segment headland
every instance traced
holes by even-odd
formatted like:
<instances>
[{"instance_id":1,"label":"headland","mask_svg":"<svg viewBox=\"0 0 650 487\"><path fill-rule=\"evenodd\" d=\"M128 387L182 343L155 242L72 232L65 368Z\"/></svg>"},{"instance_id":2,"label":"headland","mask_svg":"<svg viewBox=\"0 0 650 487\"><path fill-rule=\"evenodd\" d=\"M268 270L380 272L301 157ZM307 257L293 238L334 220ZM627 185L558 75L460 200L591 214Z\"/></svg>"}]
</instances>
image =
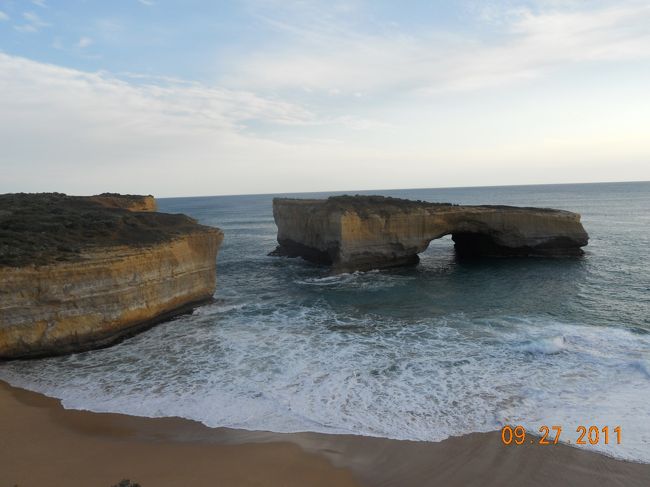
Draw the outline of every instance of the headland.
<instances>
[{"instance_id":1,"label":"headland","mask_svg":"<svg viewBox=\"0 0 650 487\"><path fill-rule=\"evenodd\" d=\"M0 279L3 284L0 294L0 359L34 357L75 352L109 345L211 298L216 288L216 255L224 234L219 229L205 226L184 215L153 212L155 201L150 197L107 195L84 197L68 196L56 193L0 195Z\"/></svg>"}]
</instances>

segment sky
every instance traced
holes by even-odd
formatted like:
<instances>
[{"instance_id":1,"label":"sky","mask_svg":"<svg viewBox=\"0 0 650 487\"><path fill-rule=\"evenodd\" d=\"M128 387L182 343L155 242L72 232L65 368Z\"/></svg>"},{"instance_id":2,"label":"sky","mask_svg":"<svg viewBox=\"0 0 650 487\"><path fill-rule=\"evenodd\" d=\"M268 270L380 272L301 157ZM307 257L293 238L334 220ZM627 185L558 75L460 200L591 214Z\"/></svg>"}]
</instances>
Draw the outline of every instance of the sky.
<instances>
[{"instance_id":1,"label":"sky","mask_svg":"<svg viewBox=\"0 0 650 487\"><path fill-rule=\"evenodd\" d=\"M114 192L178 196L613 181L650 180L650 1L629 0L425 1L346 0L257 0L227 1L115 0L0 0L0 192L60 191L75 195Z\"/></svg>"}]
</instances>

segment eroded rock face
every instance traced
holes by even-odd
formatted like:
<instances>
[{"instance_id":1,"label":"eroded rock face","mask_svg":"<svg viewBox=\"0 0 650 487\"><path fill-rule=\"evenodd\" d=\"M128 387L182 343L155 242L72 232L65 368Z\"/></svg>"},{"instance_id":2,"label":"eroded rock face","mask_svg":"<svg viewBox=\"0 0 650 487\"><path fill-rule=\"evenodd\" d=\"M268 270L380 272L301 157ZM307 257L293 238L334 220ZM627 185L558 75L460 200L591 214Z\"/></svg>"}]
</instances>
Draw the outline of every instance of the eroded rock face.
<instances>
[{"instance_id":1,"label":"eroded rock face","mask_svg":"<svg viewBox=\"0 0 650 487\"><path fill-rule=\"evenodd\" d=\"M143 211L152 212L157 210L157 207L155 199L152 195L123 195L115 193L103 193L101 194L88 197L90 200L95 201L109 208L122 208L131 211Z\"/></svg>"},{"instance_id":2,"label":"eroded rock face","mask_svg":"<svg viewBox=\"0 0 650 487\"><path fill-rule=\"evenodd\" d=\"M431 240L451 234L457 251L460 255L581 255L583 246L588 244L588 236L580 222L580 214L560 210L498 206L463 206L422 202L375 196L343 196L320 200L308 200L275 198L273 204L274 217L278 228L278 247L272 255L300 256L308 260L332 265L339 271L361 270L417 263L419 254L427 248Z\"/></svg>"},{"instance_id":3,"label":"eroded rock face","mask_svg":"<svg viewBox=\"0 0 650 487\"><path fill-rule=\"evenodd\" d=\"M216 285L216 256L224 234L219 229L200 225L187 216L156 213L134 213L120 208L108 208L91 199L50 195L0 195L0 343L0 359L43 356L75 352L108 345L212 298ZM71 250L67 227L73 234L76 247ZM82 216L87 215L94 220L85 226ZM45 215L41 202L53 210Z\"/></svg>"}]
</instances>

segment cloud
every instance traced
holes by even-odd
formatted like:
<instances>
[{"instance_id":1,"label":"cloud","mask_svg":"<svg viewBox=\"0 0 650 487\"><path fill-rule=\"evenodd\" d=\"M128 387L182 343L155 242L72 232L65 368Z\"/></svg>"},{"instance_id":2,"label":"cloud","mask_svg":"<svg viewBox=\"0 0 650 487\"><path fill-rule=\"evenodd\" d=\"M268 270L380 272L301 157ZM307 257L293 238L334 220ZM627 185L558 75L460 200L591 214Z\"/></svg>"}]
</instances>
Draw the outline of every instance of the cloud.
<instances>
[{"instance_id":1,"label":"cloud","mask_svg":"<svg viewBox=\"0 0 650 487\"><path fill-rule=\"evenodd\" d=\"M248 127L257 123L284 126L309 122L312 115L301 107L287 102L260 97L250 92L230 90L174 80L150 79L144 77L121 79L107 73L89 73L42 63L0 53L0 145L1 190L10 191L23 188L61 190L84 193L113 188L123 191L143 191L152 184L160 194L206 193L262 190L265 182L275 174L292 172L290 168L307 158L315 148L284 143L261 136Z\"/></svg>"},{"instance_id":2,"label":"cloud","mask_svg":"<svg viewBox=\"0 0 650 487\"><path fill-rule=\"evenodd\" d=\"M2 11L0 11L0 21L8 21L10 18L7 14Z\"/></svg>"},{"instance_id":3,"label":"cloud","mask_svg":"<svg viewBox=\"0 0 650 487\"><path fill-rule=\"evenodd\" d=\"M37 62L23 58L0 53L0 62L5 102L19 99L30 100L29 105L35 105L39 102L45 105L58 103L61 109L69 102L72 107L86 108L87 105L73 102L75 98L92 102L98 108L107 108L94 113L113 113L117 105L128 111L141 112L142 127L164 127L177 124L183 130L211 131L220 129L239 130L245 128L246 121L261 121L272 123L293 125L310 122L313 117L311 113L298 105L283 101L263 98L251 92L230 90L171 78L153 77L131 74L122 80L108 73L90 73ZM49 86L48 94L40 90ZM135 124L135 119L130 124L132 128Z\"/></svg>"},{"instance_id":4,"label":"cloud","mask_svg":"<svg viewBox=\"0 0 650 487\"><path fill-rule=\"evenodd\" d=\"M577 181L586 173L592 178L620 180L628 170L633 179L648 178L647 159L650 150L644 128L649 124L650 103L639 95L646 87L629 91L629 97L638 101L633 112L619 109L627 93L618 93L623 98L605 103L601 92L579 92L575 97L585 96L578 104L573 98L542 105L532 113L512 102L493 112L457 97L449 110L421 102L389 112L388 123L377 122L360 112L334 115L314 113L295 103L250 92L167 78L152 78L140 75L118 76L103 72L92 73L41 63L0 53L0 192L27 191L63 191L78 195L108 191L156 193L160 196L226 194L378 188ZM556 111L581 113L580 123L558 124Z\"/></svg>"},{"instance_id":5,"label":"cloud","mask_svg":"<svg viewBox=\"0 0 650 487\"><path fill-rule=\"evenodd\" d=\"M36 26L42 27L51 25L42 20L38 15L33 12L24 12L23 15L24 19L28 21L30 23Z\"/></svg>"},{"instance_id":6,"label":"cloud","mask_svg":"<svg viewBox=\"0 0 650 487\"><path fill-rule=\"evenodd\" d=\"M47 5L45 0L32 0L32 3L42 8L47 8Z\"/></svg>"},{"instance_id":7,"label":"cloud","mask_svg":"<svg viewBox=\"0 0 650 487\"><path fill-rule=\"evenodd\" d=\"M29 24L24 24L20 25L14 26L14 29L19 32L28 33L33 33L38 31L38 28L33 25Z\"/></svg>"},{"instance_id":8,"label":"cloud","mask_svg":"<svg viewBox=\"0 0 650 487\"><path fill-rule=\"evenodd\" d=\"M14 27L17 31L22 32L32 33L37 32L42 28L51 26L51 24L42 20L38 15L33 12L23 12L23 18L27 23L19 25Z\"/></svg>"},{"instance_id":9,"label":"cloud","mask_svg":"<svg viewBox=\"0 0 650 487\"><path fill-rule=\"evenodd\" d=\"M325 93L335 90L342 92L423 92L434 93L455 90L472 90L501 85L538 77L576 63L605 62L650 58L650 4L632 1L615 3L565 3L569 8L557 2L541 2L534 10L530 8L493 9L481 19L490 33L483 36L447 32L433 28L409 32L397 26L360 26L345 13L339 13L327 8L302 8L293 4L291 9L273 8L265 10L260 19L285 41L272 43L245 57L231 60L231 70L224 80L229 83L244 79L254 88L314 90Z\"/></svg>"},{"instance_id":10,"label":"cloud","mask_svg":"<svg viewBox=\"0 0 650 487\"><path fill-rule=\"evenodd\" d=\"M650 108L648 63L650 42L648 6L635 2L617 4L545 1L527 9L494 10L480 16L481 29L451 33L429 25L408 31L402 25L374 24L360 2L323 3L264 1L268 8L256 11L259 21L271 29L256 48L249 42L228 60L221 51L220 73L210 84L138 73L85 72L0 53L0 192L56 190L80 194L105 191L150 192L160 195L223 194L377 188L563 182L586 180L648 179ZM594 68L597 74L570 74L577 64ZM119 37L120 23L98 24ZM108 35L97 28L93 37ZM37 17L23 17L37 23L42 21Z\"/></svg>"},{"instance_id":11,"label":"cloud","mask_svg":"<svg viewBox=\"0 0 650 487\"><path fill-rule=\"evenodd\" d=\"M151 6L155 5L155 1L153 0L138 0L139 3L146 6Z\"/></svg>"},{"instance_id":12,"label":"cloud","mask_svg":"<svg viewBox=\"0 0 650 487\"><path fill-rule=\"evenodd\" d=\"M84 37L81 37L77 43L77 47L81 48L85 48L90 46L93 42L93 40L91 38L83 36Z\"/></svg>"}]
</instances>

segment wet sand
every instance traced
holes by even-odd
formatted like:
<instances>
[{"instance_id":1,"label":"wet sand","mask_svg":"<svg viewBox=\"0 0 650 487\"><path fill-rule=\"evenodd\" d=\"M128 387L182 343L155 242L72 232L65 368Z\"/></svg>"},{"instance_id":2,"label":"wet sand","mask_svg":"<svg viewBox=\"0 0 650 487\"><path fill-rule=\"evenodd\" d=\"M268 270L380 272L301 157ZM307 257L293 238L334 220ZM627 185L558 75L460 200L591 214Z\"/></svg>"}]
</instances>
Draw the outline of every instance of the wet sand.
<instances>
[{"instance_id":1,"label":"wet sand","mask_svg":"<svg viewBox=\"0 0 650 487\"><path fill-rule=\"evenodd\" d=\"M127 478L143 487L264 486L341 486L350 487L360 485L350 471L333 467L323 456L306 452L296 444L289 442L225 444L191 440L192 436L202 429L198 424L175 419L150 419L111 414L100 414L62 409L58 401L41 395L9 387L3 382L0 386L0 487L110 487ZM172 439L178 433L178 439Z\"/></svg>"},{"instance_id":2,"label":"wet sand","mask_svg":"<svg viewBox=\"0 0 650 487\"><path fill-rule=\"evenodd\" d=\"M650 486L650 465L626 462L563 445L540 445L502 446L499 433L471 434L437 443L402 441L347 435L330 435L311 433L281 434L206 427L202 424L178 418L142 418L116 414L95 413L63 409L59 401L0 382L0 486L109 487L126 478L140 483L143 487L190 486L401 486L500 486L507 485L546 486Z\"/></svg>"}]
</instances>

